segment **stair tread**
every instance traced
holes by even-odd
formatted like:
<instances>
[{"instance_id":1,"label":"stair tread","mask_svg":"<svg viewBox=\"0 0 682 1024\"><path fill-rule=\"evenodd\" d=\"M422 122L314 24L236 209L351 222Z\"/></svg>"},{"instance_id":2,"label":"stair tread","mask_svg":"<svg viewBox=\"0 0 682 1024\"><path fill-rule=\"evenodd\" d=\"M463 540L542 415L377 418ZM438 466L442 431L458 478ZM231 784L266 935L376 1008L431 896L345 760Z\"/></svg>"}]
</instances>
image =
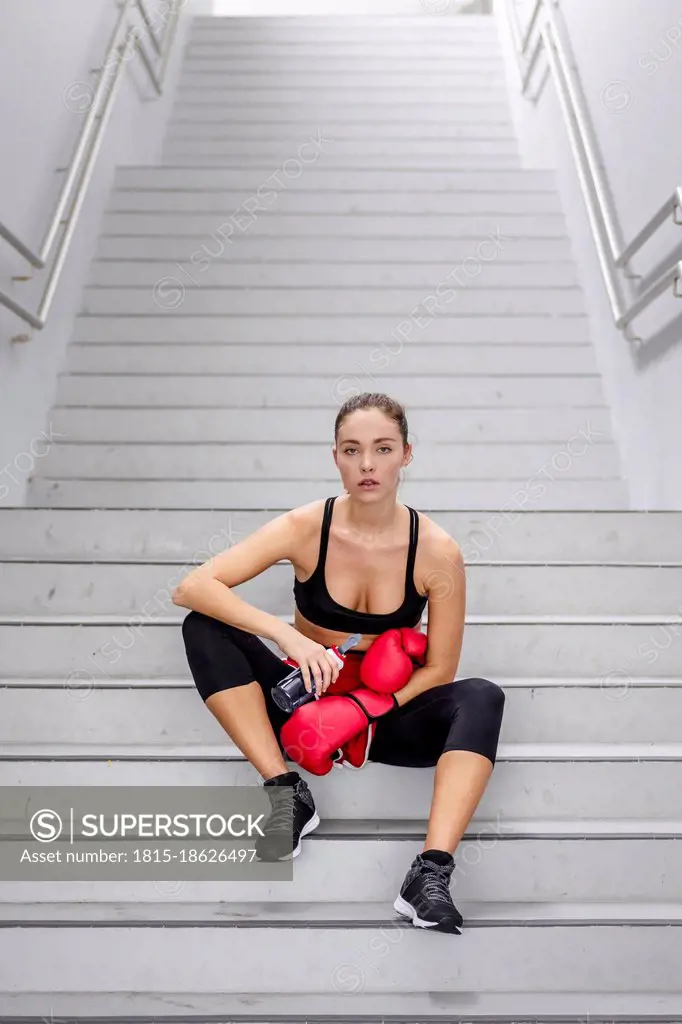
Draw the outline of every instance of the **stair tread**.
<instances>
[{"instance_id":1,"label":"stair tread","mask_svg":"<svg viewBox=\"0 0 682 1024\"><path fill-rule=\"evenodd\" d=\"M464 842L493 835L500 840L552 840L557 839L610 841L636 838L660 840L682 838L682 819L640 818L607 819L603 818L546 818L538 816L533 818L505 818L503 822L473 817L463 836ZM382 819L361 818L345 819L323 818L315 833L306 838L313 843L336 841L341 842L412 842L426 835L427 820L416 818Z\"/></svg>"},{"instance_id":2,"label":"stair tread","mask_svg":"<svg viewBox=\"0 0 682 1024\"><path fill-rule=\"evenodd\" d=\"M107 1019L113 1010L124 1020L185 1018L189 1015L210 1015L213 1021L255 1021L264 1024L287 1021L312 1022L319 1020L347 1021L350 1009L358 1021L372 1017L375 1021L444 1020L451 1022L482 1019L521 1024L520 1018L529 1017L546 1021L567 1020L597 1024L604 1018L610 1024L617 1015L640 1022L659 1020L663 1024L682 1020L682 992L654 993L628 992L471 992L437 991L404 993L338 992L331 994L173 992L94 993L50 992L51 1021L61 1024L61 1018L72 1020ZM9 1023L21 1014L21 1024L44 1024L47 1003L45 993L0 993L0 1011Z\"/></svg>"},{"instance_id":3,"label":"stair tread","mask_svg":"<svg viewBox=\"0 0 682 1024\"><path fill-rule=\"evenodd\" d=\"M119 924L138 922L150 924L252 925L265 928L274 924L297 927L309 924L321 927L367 927L396 920L396 913L391 903L362 901L287 903L262 902L180 903L176 901L148 903L64 902L51 903L0 903L0 926L18 922L34 925L94 923ZM682 925L682 902L507 902L462 902L457 904L468 925L504 926L511 925L609 924L648 923Z\"/></svg>"},{"instance_id":4,"label":"stair tread","mask_svg":"<svg viewBox=\"0 0 682 1024\"><path fill-rule=\"evenodd\" d=\"M175 745L153 744L42 744L38 743L24 744L5 743L0 751L0 760L62 759L113 760L168 760L175 761L246 760L239 748L228 742L218 744L185 744ZM497 761L616 761L661 760L682 761L682 743L591 743L587 744L571 743L502 743L498 746ZM372 772L371 764L364 769Z\"/></svg>"},{"instance_id":5,"label":"stair tread","mask_svg":"<svg viewBox=\"0 0 682 1024\"><path fill-rule=\"evenodd\" d=\"M497 673L495 680L504 689L516 689L559 688L572 687L576 689L591 688L606 689L606 683L604 677L539 677L507 677ZM192 679L188 677L123 677L92 680L95 689L105 688L126 689L144 688L153 689L196 689ZM4 677L0 676L0 689L21 688L39 689L44 688L62 688L66 685L63 677ZM642 687L653 688L682 688L682 677L677 676L639 677L635 675L627 675L628 692ZM623 680L616 677L613 683L615 690L623 689Z\"/></svg>"}]
</instances>

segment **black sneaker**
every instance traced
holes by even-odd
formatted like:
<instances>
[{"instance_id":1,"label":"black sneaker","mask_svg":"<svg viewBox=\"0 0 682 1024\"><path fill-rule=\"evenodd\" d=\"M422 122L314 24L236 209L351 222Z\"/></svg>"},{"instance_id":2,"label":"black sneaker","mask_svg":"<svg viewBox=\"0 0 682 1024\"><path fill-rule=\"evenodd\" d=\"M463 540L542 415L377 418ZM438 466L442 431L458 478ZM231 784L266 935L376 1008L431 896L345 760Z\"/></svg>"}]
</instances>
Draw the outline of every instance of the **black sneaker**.
<instances>
[{"instance_id":1,"label":"black sneaker","mask_svg":"<svg viewBox=\"0 0 682 1024\"><path fill-rule=\"evenodd\" d=\"M452 858L441 864L424 858L420 854L415 857L400 889L400 893L394 903L394 908L398 913L411 919L413 926L424 928L431 928L460 935L463 918L453 903L450 891L450 881L455 862Z\"/></svg>"},{"instance_id":2,"label":"black sneaker","mask_svg":"<svg viewBox=\"0 0 682 1024\"><path fill-rule=\"evenodd\" d=\"M264 784L273 809L265 824L264 835L257 838L255 844L258 859L262 861L278 861L291 859L300 853L302 837L313 831L321 822L316 810L312 794L306 782L294 773L268 780ZM293 791L293 800L288 795L282 796Z\"/></svg>"}]
</instances>

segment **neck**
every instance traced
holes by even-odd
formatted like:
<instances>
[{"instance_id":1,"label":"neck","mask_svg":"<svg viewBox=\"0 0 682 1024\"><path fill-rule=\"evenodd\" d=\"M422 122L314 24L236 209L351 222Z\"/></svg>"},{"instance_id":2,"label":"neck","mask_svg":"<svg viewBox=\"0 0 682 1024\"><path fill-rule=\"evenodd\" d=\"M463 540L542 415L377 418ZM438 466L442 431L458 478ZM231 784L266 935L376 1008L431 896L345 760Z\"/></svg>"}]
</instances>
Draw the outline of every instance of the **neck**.
<instances>
[{"instance_id":1,"label":"neck","mask_svg":"<svg viewBox=\"0 0 682 1024\"><path fill-rule=\"evenodd\" d=\"M348 493L342 501L344 507L347 525L357 531L375 535L385 533L392 529L397 523L399 516L399 509L396 501L395 494L387 494L386 497L369 505L356 499Z\"/></svg>"}]
</instances>

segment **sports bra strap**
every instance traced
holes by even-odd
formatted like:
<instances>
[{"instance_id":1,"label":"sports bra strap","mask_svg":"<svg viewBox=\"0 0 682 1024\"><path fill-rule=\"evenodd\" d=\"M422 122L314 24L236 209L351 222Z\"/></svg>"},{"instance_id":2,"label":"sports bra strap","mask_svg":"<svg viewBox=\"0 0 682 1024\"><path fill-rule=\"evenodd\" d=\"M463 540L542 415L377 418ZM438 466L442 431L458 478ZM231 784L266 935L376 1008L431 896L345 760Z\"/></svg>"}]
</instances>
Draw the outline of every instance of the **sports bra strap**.
<instances>
[{"instance_id":1,"label":"sports bra strap","mask_svg":"<svg viewBox=\"0 0 682 1024\"><path fill-rule=\"evenodd\" d=\"M416 510L407 505L410 515L410 532L405 583L406 581L405 596L406 601L410 589L414 594L416 590L414 583L414 570L419 532L419 518ZM322 523L318 562L314 573L323 572L325 566L333 508L337 496L331 496L326 499Z\"/></svg>"},{"instance_id":2,"label":"sports bra strap","mask_svg":"<svg viewBox=\"0 0 682 1024\"><path fill-rule=\"evenodd\" d=\"M331 496L326 499L322 523L318 563L314 572L323 571L326 559L332 514L333 506L335 500L335 496Z\"/></svg>"},{"instance_id":3,"label":"sports bra strap","mask_svg":"<svg viewBox=\"0 0 682 1024\"><path fill-rule=\"evenodd\" d=\"M417 512L412 508L408 506L410 514L410 533L406 573L406 578L405 599L407 600L409 590L416 591L414 583L414 568L415 564L419 530L419 520Z\"/></svg>"}]
</instances>

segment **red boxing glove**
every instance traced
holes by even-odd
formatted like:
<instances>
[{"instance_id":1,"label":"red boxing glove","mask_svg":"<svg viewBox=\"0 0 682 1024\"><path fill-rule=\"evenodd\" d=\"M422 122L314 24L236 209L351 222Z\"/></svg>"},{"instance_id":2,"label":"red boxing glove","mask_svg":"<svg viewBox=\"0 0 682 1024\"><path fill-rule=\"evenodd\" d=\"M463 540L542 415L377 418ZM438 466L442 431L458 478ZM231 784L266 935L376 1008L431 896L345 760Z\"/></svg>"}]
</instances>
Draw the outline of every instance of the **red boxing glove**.
<instances>
[{"instance_id":1,"label":"red boxing glove","mask_svg":"<svg viewBox=\"0 0 682 1024\"><path fill-rule=\"evenodd\" d=\"M339 752L341 747L360 733L366 732L369 725L399 705L392 694L379 694L361 687L347 695L327 696L323 699L308 702L298 707L282 727L279 737L283 748L291 759L312 774L323 775L330 771L334 763L333 756Z\"/></svg>"},{"instance_id":2,"label":"red boxing glove","mask_svg":"<svg viewBox=\"0 0 682 1024\"><path fill-rule=\"evenodd\" d=\"M369 752L374 734L376 723L371 723L356 736L350 739L341 749L341 756L333 761L334 767L360 769L367 763Z\"/></svg>"},{"instance_id":3,"label":"red boxing glove","mask_svg":"<svg viewBox=\"0 0 682 1024\"><path fill-rule=\"evenodd\" d=\"M374 640L364 655L360 667L360 678L363 684L378 693L393 693L405 686L413 674L416 664L423 665L428 641L427 634L406 627L389 629Z\"/></svg>"}]
</instances>

